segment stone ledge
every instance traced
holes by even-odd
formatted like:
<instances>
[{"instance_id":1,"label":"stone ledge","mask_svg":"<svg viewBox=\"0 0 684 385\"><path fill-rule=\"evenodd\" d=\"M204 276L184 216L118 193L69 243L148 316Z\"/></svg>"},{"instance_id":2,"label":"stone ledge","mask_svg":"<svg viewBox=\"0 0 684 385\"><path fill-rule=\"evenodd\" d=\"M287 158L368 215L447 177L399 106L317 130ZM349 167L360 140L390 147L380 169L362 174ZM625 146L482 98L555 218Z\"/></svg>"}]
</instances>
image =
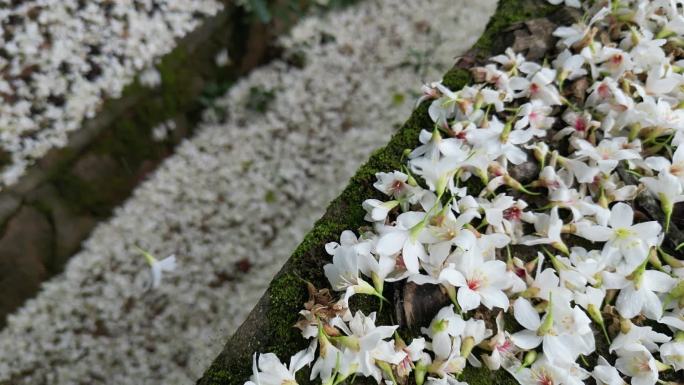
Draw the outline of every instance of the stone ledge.
<instances>
[{"instance_id":1,"label":"stone ledge","mask_svg":"<svg viewBox=\"0 0 684 385\"><path fill-rule=\"evenodd\" d=\"M311 282L318 287L328 287L328 283L323 274L322 266L330 261L324 250L325 243L339 240L339 234L346 229L355 229L368 224L363 220L365 213L360 203L367 198L383 198L372 186L376 172L399 169L404 149L413 148L418 144L418 135L421 129L433 125L427 113L428 103L424 103L413 112L409 119L385 147L375 152L364 166L360 168L340 196L331 202L325 214L315 225L270 284L267 291L238 330L230 337L223 350L197 383L198 385L221 384L242 385L252 373L252 355L256 352L273 352L286 362L295 352L306 347L307 343L293 327L298 317L298 312L307 298L307 291L303 280ZM575 16L565 8L549 5L545 0L500 0L496 13L489 22L485 32L475 45L454 68L444 75L443 83L452 89L459 89L471 82L471 74L466 68L482 59L501 52L510 45L515 36L511 31L530 27L522 23L534 19L543 20L547 17L560 23L566 23ZM492 372L468 366L462 379L471 384L517 384L514 380L504 371ZM351 307L369 312L376 310L377 301L356 296L351 299ZM378 316L379 323L387 323L392 316L388 305ZM297 376L298 384L309 384L308 370L301 370ZM385 297L393 298L394 285L385 284ZM357 378L356 383L376 383L372 380Z\"/></svg>"}]
</instances>

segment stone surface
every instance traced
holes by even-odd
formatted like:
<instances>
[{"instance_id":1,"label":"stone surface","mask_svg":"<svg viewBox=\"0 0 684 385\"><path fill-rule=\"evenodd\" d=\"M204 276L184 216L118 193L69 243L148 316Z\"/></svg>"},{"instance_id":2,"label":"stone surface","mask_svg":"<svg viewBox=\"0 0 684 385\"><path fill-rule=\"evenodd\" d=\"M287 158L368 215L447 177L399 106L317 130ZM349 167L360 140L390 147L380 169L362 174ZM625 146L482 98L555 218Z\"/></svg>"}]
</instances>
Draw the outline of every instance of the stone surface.
<instances>
[{"instance_id":1,"label":"stone surface","mask_svg":"<svg viewBox=\"0 0 684 385\"><path fill-rule=\"evenodd\" d=\"M7 194L0 196L0 224L4 223L10 218L12 214L14 214L21 204L21 200L13 194Z\"/></svg>"},{"instance_id":2,"label":"stone surface","mask_svg":"<svg viewBox=\"0 0 684 385\"><path fill-rule=\"evenodd\" d=\"M47 276L47 270L45 266L46 258L50 258L53 240L52 227L45 215L35 208L24 206L7 222L5 232L0 241L0 294L0 325L4 325L6 315L22 303L23 299L34 294L39 288L41 283Z\"/></svg>"},{"instance_id":3,"label":"stone surface","mask_svg":"<svg viewBox=\"0 0 684 385\"><path fill-rule=\"evenodd\" d=\"M51 246L50 257L45 264L49 274L59 273L70 256L78 250L82 241L90 232L97 222L97 218L87 213L78 212L78 208L71 206L52 185L45 185L28 195L26 199L27 207L39 207L42 212L52 225L52 233L54 241Z\"/></svg>"}]
</instances>

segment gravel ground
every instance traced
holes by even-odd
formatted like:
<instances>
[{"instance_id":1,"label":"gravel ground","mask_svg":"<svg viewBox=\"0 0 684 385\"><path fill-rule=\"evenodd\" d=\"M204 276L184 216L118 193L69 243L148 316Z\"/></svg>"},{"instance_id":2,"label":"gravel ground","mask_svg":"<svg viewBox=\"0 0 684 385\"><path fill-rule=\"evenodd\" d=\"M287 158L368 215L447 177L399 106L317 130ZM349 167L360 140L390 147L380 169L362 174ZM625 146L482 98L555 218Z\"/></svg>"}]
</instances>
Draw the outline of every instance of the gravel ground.
<instances>
[{"instance_id":1,"label":"gravel ground","mask_svg":"<svg viewBox=\"0 0 684 385\"><path fill-rule=\"evenodd\" d=\"M217 0L36 0L9 1L0 1L0 144L0 159L7 157L8 161L0 160L0 189L17 181L32 162L41 157L51 148L65 146L69 132L79 129L83 120L93 116L105 98L116 98L143 68L151 66L155 60L173 49L176 40L192 30L205 18L222 8Z\"/></svg>"},{"instance_id":2,"label":"gravel ground","mask_svg":"<svg viewBox=\"0 0 684 385\"><path fill-rule=\"evenodd\" d=\"M286 57L252 73L207 111L197 136L183 143L149 180L142 184L109 222L101 224L67 266L63 274L44 284L43 291L9 319L8 326L0 334L0 381L12 378L16 384L129 384L189 383L200 376L232 331L242 322L289 254L371 151L385 142L400 123L408 117L423 81L437 80L453 62L455 56L470 46L481 32L495 7L495 0L437 0L426 2L405 2L401 0L368 0L350 9L321 18L304 19L283 42ZM135 252L135 244L161 257L175 253L179 262L176 271L164 275L161 286L152 292L142 290L148 270L144 258Z\"/></svg>"}]
</instances>

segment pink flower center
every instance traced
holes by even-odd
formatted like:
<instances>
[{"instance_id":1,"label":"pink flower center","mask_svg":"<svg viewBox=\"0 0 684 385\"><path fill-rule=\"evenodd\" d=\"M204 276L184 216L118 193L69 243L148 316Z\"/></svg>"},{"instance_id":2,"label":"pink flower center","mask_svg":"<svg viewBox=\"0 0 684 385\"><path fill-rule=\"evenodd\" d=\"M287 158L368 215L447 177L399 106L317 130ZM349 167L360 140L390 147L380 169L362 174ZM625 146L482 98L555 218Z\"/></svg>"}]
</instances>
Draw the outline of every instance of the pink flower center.
<instances>
[{"instance_id":1,"label":"pink flower center","mask_svg":"<svg viewBox=\"0 0 684 385\"><path fill-rule=\"evenodd\" d=\"M610 60L610 61L613 66L618 66L622 64L623 60L623 55L621 54L615 54L614 56L613 54Z\"/></svg>"},{"instance_id":2,"label":"pink flower center","mask_svg":"<svg viewBox=\"0 0 684 385\"><path fill-rule=\"evenodd\" d=\"M542 374L539 379L537 383L539 384L537 385L554 385L554 382L552 378L545 374Z\"/></svg>"},{"instance_id":3,"label":"pink flower center","mask_svg":"<svg viewBox=\"0 0 684 385\"><path fill-rule=\"evenodd\" d=\"M529 91L531 95L534 95L538 93L540 89L539 85L535 83L532 83L530 86Z\"/></svg>"},{"instance_id":4,"label":"pink flower center","mask_svg":"<svg viewBox=\"0 0 684 385\"><path fill-rule=\"evenodd\" d=\"M480 288L481 282L481 280L477 279L470 279L472 280L467 280L467 282L468 288L474 291Z\"/></svg>"},{"instance_id":5,"label":"pink flower center","mask_svg":"<svg viewBox=\"0 0 684 385\"><path fill-rule=\"evenodd\" d=\"M588 127L588 125L587 121L583 118L579 118L575 121L575 125L574 125L576 130L582 132L586 131Z\"/></svg>"},{"instance_id":6,"label":"pink flower center","mask_svg":"<svg viewBox=\"0 0 684 385\"><path fill-rule=\"evenodd\" d=\"M522 211L520 208L516 207L512 207L505 210L504 210L503 214L505 219L509 220L513 220L517 221L521 219Z\"/></svg>"},{"instance_id":7,"label":"pink flower center","mask_svg":"<svg viewBox=\"0 0 684 385\"><path fill-rule=\"evenodd\" d=\"M604 84L600 84L598 88L598 93L602 98L606 98L610 97L611 94L608 85Z\"/></svg>"},{"instance_id":8,"label":"pink flower center","mask_svg":"<svg viewBox=\"0 0 684 385\"><path fill-rule=\"evenodd\" d=\"M522 278L526 277L527 273L525 269L521 268L514 268L514 272L518 277Z\"/></svg>"},{"instance_id":9,"label":"pink flower center","mask_svg":"<svg viewBox=\"0 0 684 385\"><path fill-rule=\"evenodd\" d=\"M534 121L538 118L538 116L537 112L531 112L529 115L529 120Z\"/></svg>"},{"instance_id":10,"label":"pink flower center","mask_svg":"<svg viewBox=\"0 0 684 385\"><path fill-rule=\"evenodd\" d=\"M406 267L403 255L400 255L396 260L396 266L398 270L406 270Z\"/></svg>"},{"instance_id":11,"label":"pink flower center","mask_svg":"<svg viewBox=\"0 0 684 385\"><path fill-rule=\"evenodd\" d=\"M506 339L503 343L497 346L497 350L498 350L503 353L507 352L512 348L512 344L510 340Z\"/></svg>"},{"instance_id":12,"label":"pink flower center","mask_svg":"<svg viewBox=\"0 0 684 385\"><path fill-rule=\"evenodd\" d=\"M402 191L404 188L404 182L403 182L399 180L395 180L392 184L390 188L391 191L396 193Z\"/></svg>"}]
</instances>

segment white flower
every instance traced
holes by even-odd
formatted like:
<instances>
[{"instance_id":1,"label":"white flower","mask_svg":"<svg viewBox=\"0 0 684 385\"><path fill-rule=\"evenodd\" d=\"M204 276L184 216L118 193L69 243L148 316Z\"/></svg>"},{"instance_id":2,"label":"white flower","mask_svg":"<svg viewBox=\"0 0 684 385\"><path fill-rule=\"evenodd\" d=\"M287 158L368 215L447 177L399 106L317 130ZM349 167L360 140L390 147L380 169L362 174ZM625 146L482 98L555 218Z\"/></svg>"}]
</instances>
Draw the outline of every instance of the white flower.
<instances>
[{"instance_id":1,"label":"white flower","mask_svg":"<svg viewBox=\"0 0 684 385\"><path fill-rule=\"evenodd\" d=\"M342 330L347 335L343 337L336 337L344 339L343 344L349 344L349 350L354 351L349 353L352 358L353 362L358 362L358 371L365 376L373 376L379 384L382 374L380 368L376 365L376 361L381 361L396 365L406 357L406 353L402 351L396 351L394 345L394 341L385 341L385 339L390 338L398 327L398 325L392 326L375 326L375 312L366 317L361 311L357 311L353 319L349 322L348 326L338 317L332 320L331 324Z\"/></svg>"},{"instance_id":2,"label":"white flower","mask_svg":"<svg viewBox=\"0 0 684 385\"><path fill-rule=\"evenodd\" d=\"M468 159L468 153L464 151L460 151L458 155L454 155L450 156L433 158L423 157L412 159L410 163L411 170L416 174L424 178L426 183L430 189L438 195L441 195L448 187L450 191L454 191L454 175L466 159Z\"/></svg>"},{"instance_id":3,"label":"white flower","mask_svg":"<svg viewBox=\"0 0 684 385\"><path fill-rule=\"evenodd\" d=\"M424 352L426 343L424 338L414 338L410 344L406 346L402 339L396 340L397 348L402 350L406 355L404 359L397 365L397 372L400 377L407 376L412 372L415 366L414 363L420 361L426 353Z\"/></svg>"},{"instance_id":4,"label":"white flower","mask_svg":"<svg viewBox=\"0 0 684 385\"><path fill-rule=\"evenodd\" d=\"M434 378L436 377L428 377L427 382L424 384L429 385L468 385L468 383L460 381L455 378L454 377L449 375L445 375L444 377Z\"/></svg>"},{"instance_id":5,"label":"white flower","mask_svg":"<svg viewBox=\"0 0 684 385\"><path fill-rule=\"evenodd\" d=\"M446 357L436 355L435 360L429 367L431 373L443 378L452 379L454 378L450 374L461 374L466 365L466 359L461 356L461 340L459 336L451 339L450 344L451 342L449 353Z\"/></svg>"},{"instance_id":6,"label":"white flower","mask_svg":"<svg viewBox=\"0 0 684 385\"><path fill-rule=\"evenodd\" d=\"M567 47L572 47L581 43L590 32L593 25L605 17L611 10L607 7L603 8L594 15L587 24L583 23L578 23L568 27L562 26L557 28L553 33L553 35L560 38L559 44L561 44Z\"/></svg>"},{"instance_id":7,"label":"white flower","mask_svg":"<svg viewBox=\"0 0 684 385\"><path fill-rule=\"evenodd\" d=\"M451 138L443 139L440 133L435 127L432 133L426 130L421 130L419 137L419 139L422 144L412 151L409 155L411 159L423 156L429 159L438 159L440 155L448 157L451 156L458 156L462 153L461 146L462 140Z\"/></svg>"},{"instance_id":8,"label":"white flower","mask_svg":"<svg viewBox=\"0 0 684 385\"><path fill-rule=\"evenodd\" d=\"M399 171L395 171L391 173L380 172L375 174L377 180L373 185L373 187L387 195L398 198L406 194L411 187L407 184L408 179L408 175Z\"/></svg>"},{"instance_id":9,"label":"white flower","mask_svg":"<svg viewBox=\"0 0 684 385\"><path fill-rule=\"evenodd\" d=\"M409 272L416 275L419 271L419 260L423 259L427 256L424 245L418 239L420 232L424 230L425 226L425 212L408 212L398 215L395 227L385 226L380 229L380 235L375 249L380 256L393 256L401 251L403 262Z\"/></svg>"},{"instance_id":10,"label":"white flower","mask_svg":"<svg viewBox=\"0 0 684 385\"><path fill-rule=\"evenodd\" d=\"M607 334L603 317L601 313L602 306L606 293L604 289L587 286L584 290L584 292L575 291L573 294L575 303L585 309L594 322L603 330L607 338Z\"/></svg>"},{"instance_id":11,"label":"white flower","mask_svg":"<svg viewBox=\"0 0 684 385\"><path fill-rule=\"evenodd\" d=\"M634 215L631 207L625 203L619 202L612 207L608 224L610 226L589 226L578 235L595 242L602 242L607 241L605 248L613 247L619 250L622 258L616 262L616 267L619 273L629 273L635 269L648 255L650 248L658 243L658 236L661 230L661 225L654 221L633 224L633 219Z\"/></svg>"},{"instance_id":12,"label":"white flower","mask_svg":"<svg viewBox=\"0 0 684 385\"><path fill-rule=\"evenodd\" d=\"M332 378L335 368L342 368L341 371L345 372L355 366L352 362L350 354L351 350L346 351L350 353L345 354L329 341L327 337L319 331L319 338L313 341L318 341L319 347L319 353L318 358L311 369L310 379L312 380L318 377L324 382Z\"/></svg>"},{"instance_id":13,"label":"white flower","mask_svg":"<svg viewBox=\"0 0 684 385\"><path fill-rule=\"evenodd\" d=\"M649 177L640 178L640 181L647 187L649 191L657 197L661 204L662 209L666 216L665 227L665 232L668 233L672 212L675 204L684 201L684 195L681 182L678 178L667 172L660 172L657 178Z\"/></svg>"},{"instance_id":14,"label":"white flower","mask_svg":"<svg viewBox=\"0 0 684 385\"><path fill-rule=\"evenodd\" d=\"M537 99L541 101L546 105L550 106L562 104L560 95L553 82L556 76L556 71L548 68L542 68L528 79L523 77L512 77L510 83L512 89L519 92L515 94L515 98L528 97L533 100Z\"/></svg>"},{"instance_id":15,"label":"white flower","mask_svg":"<svg viewBox=\"0 0 684 385\"><path fill-rule=\"evenodd\" d=\"M616 361L615 367L622 373L628 376L632 377L631 382L632 385L654 385L658 379L658 371L655 360L649 351L644 348L631 350L624 350L618 351L618 358Z\"/></svg>"},{"instance_id":16,"label":"white flower","mask_svg":"<svg viewBox=\"0 0 684 385\"><path fill-rule=\"evenodd\" d=\"M545 130L550 129L556 119L551 116L552 111L552 107L546 105L540 100L533 100L524 104L519 109L518 116L521 118L516 121L514 128L517 130L526 128L529 126L535 134L540 136L545 135Z\"/></svg>"},{"instance_id":17,"label":"white flower","mask_svg":"<svg viewBox=\"0 0 684 385\"><path fill-rule=\"evenodd\" d=\"M606 268L609 262L618 251L615 249L611 248L599 250L592 250L588 251L581 247L571 247L570 260L572 264L587 280L590 284L595 284L600 275ZM593 294L592 296L592 301L596 300Z\"/></svg>"},{"instance_id":18,"label":"white flower","mask_svg":"<svg viewBox=\"0 0 684 385\"><path fill-rule=\"evenodd\" d=\"M654 352L658 350L658 344L670 341L670 337L662 333L655 332L650 326L637 326L628 321L624 324L630 329L625 333L621 333L612 341L610 348L610 352L625 350L636 350L645 349L651 352Z\"/></svg>"},{"instance_id":19,"label":"white flower","mask_svg":"<svg viewBox=\"0 0 684 385\"><path fill-rule=\"evenodd\" d=\"M230 59L228 51L225 48L223 49L217 53L214 60L217 66L222 67L226 66L231 63L231 59Z\"/></svg>"},{"instance_id":20,"label":"white flower","mask_svg":"<svg viewBox=\"0 0 684 385\"><path fill-rule=\"evenodd\" d=\"M653 156L645 159L645 163L654 170L661 172L667 172L677 177L680 181L684 182L684 146L678 146L672 156L672 160L659 156Z\"/></svg>"},{"instance_id":21,"label":"white flower","mask_svg":"<svg viewBox=\"0 0 684 385\"><path fill-rule=\"evenodd\" d=\"M549 216L542 213L535 215L534 227L538 236L526 236L521 239L521 243L528 246L542 244L549 244L555 248L567 254L568 250L567 247L561 238L561 230L563 226L563 221L559 218L558 211L558 207L553 207Z\"/></svg>"},{"instance_id":22,"label":"white flower","mask_svg":"<svg viewBox=\"0 0 684 385\"><path fill-rule=\"evenodd\" d=\"M324 272L333 289L337 291L345 291L344 299L345 303L353 294L360 294L381 295L367 282L359 277L359 258L357 250L354 247L346 245L341 245L333 250L333 263L324 265Z\"/></svg>"},{"instance_id":23,"label":"white flower","mask_svg":"<svg viewBox=\"0 0 684 385\"><path fill-rule=\"evenodd\" d=\"M528 385L567 384L568 377L568 373L564 370L548 361L544 356L535 361L531 368L523 368L514 372L513 374L517 381L522 385Z\"/></svg>"},{"instance_id":24,"label":"white flower","mask_svg":"<svg viewBox=\"0 0 684 385\"><path fill-rule=\"evenodd\" d=\"M680 339L665 343L660 346L660 356L663 362L664 363L673 367L675 371L679 371L684 370L684 338L679 337Z\"/></svg>"},{"instance_id":25,"label":"white flower","mask_svg":"<svg viewBox=\"0 0 684 385\"><path fill-rule=\"evenodd\" d=\"M466 136L468 142L485 151L491 159L502 156L513 164L518 165L527 160L527 154L518 146L528 142L533 136L533 130L511 130L510 122L505 124L493 117L486 129L477 129L469 130Z\"/></svg>"},{"instance_id":26,"label":"white flower","mask_svg":"<svg viewBox=\"0 0 684 385\"><path fill-rule=\"evenodd\" d=\"M507 47L504 54L497 55L490 58L490 60L499 64L506 70L516 69L525 62L525 57L521 54L515 52L512 48Z\"/></svg>"},{"instance_id":27,"label":"white flower","mask_svg":"<svg viewBox=\"0 0 684 385\"><path fill-rule=\"evenodd\" d=\"M463 332L465 328L465 321L458 315L454 313L453 306L451 305L443 308L437 313L431 322L429 328L421 328L421 332L431 338L432 342L432 350L438 359L444 359L448 358L452 351L452 337L459 337Z\"/></svg>"},{"instance_id":28,"label":"white flower","mask_svg":"<svg viewBox=\"0 0 684 385\"><path fill-rule=\"evenodd\" d=\"M158 260L148 252L138 248L139 252L143 254L147 262L150 266L150 279L149 288L154 289L160 286L162 277L162 272L169 272L175 270L176 266L176 258L173 254L161 260Z\"/></svg>"},{"instance_id":29,"label":"white flower","mask_svg":"<svg viewBox=\"0 0 684 385\"><path fill-rule=\"evenodd\" d=\"M591 167L583 161L580 160L567 158L563 157L559 157L558 160L565 170L570 174L569 179L571 182L574 177L579 183L593 183L600 170L596 167ZM559 138L553 138L556 140Z\"/></svg>"},{"instance_id":30,"label":"white flower","mask_svg":"<svg viewBox=\"0 0 684 385\"><path fill-rule=\"evenodd\" d=\"M482 304L489 309L496 307L506 310L509 304L508 298L503 291L510 286L505 262L497 260L484 261L480 248L475 247L467 251L456 261L455 269L444 270L444 277L451 284L459 288L457 295L458 303L464 311L475 309Z\"/></svg>"},{"instance_id":31,"label":"white flower","mask_svg":"<svg viewBox=\"0 0 684 385\"><path fill-rule=\"evenodd\" d=\"M659 321L659 322L668 326L675 331L684 331L684 308L680 308L675 311L670 312L665 314Z\"/></svg>"},{"instance_id":32,"label":"white flower","mask_svg":"<svg viewBox=\"0 0 684 385\"><path fill-rule=\"evenodd\" d=\"M617 138L607 139L602 140L597 147L583 139L575 138L572 142L573 146L578 149L574 154L579 158L587 157L595 161L600 171L606 174L610 174L621 160L640 159L640 154L635 150L627 148L628 143L627 138L621 137Z\"/></svg>"},{"instance_id":33,"label":"white flower","mask_svg":"<svg viewBox=\"0 0 684 385\"><path fill-rule=\"evenodd\" d=\"M254 353L253 360L253 374L250 379L245 385L293 385L297 384L295 377L296 372L313 361L316 344L316 341L312 341L311 345L307 348L297 353L291 357L289 368L282 364L276 355L272 353L261 354L258 359L258 366L257 363L257 353Z\"/></svg>"},{"instance_id":34,"label":"white flower","mask_svg":"<svg viewBox=\"0 0 684 385\"><path fill-rule=\"evenodd\" d=\"M399 205L399 202L395 200L385 202L375 199L367 199L361 204L367 213L363 220L371 222L384 222L388 215L391 210Z\"/></svg>"},{"instance_id":35,"label":"white flower","mask_svg":"<svg viewBox=\"0 0 684 385\"><path fill-rule=\"evenodd\" d=\"M465 321L465 326L461 336L462 345L461 348L461 355L467 358L467 359L472 365L478 367L482 365L480 363L472 353L472 348L479 345L479 344L492 335L492 331L486 328L485 322L482 320L476 320L471 318Z\"/></svg>"},{"instance_id":36,"label":"white flower","mask_svg":"<svg viewBox=\"0 0 684 385\"><path fill-rule=\"evenodd\" d=\"M568 125L557 133L554 137L555 140L571 134L573 134L573 136L586 137L589 132L590 131L600 126L599 122L594 120L591 114L585 111L583 112L578 112L568 109L562 116L563 119Z\"/></svg>"},{"instance_id":37,"label":"white flower","mask_svg":"<svg viewBox=\"0 0 684 385\"><path fill-rule=\"evenodd\" d=\"M647 317L654 320L659 320L663 313L662 302L656 293L665 293L675 286L677 281L666 273L654 270L645 270L646 260L627 277L620 274L607 272L603 272L604 282L604 286L608 289L621 289L615 304L616 308L622 317L630 319L641 313Z\"/></svg>"},{"instance_id":38,"label":"white flower","mask_svg":"<svg viewBox=\"0 0 684 385\"><path fill-rule=\"evenodd\" d=\"M154 88L161 84L162 78L161 80L161 75L157 69L153 67L149 67L141 72L139 75L139 80L142 85L149 88Z\"/></svg>"},{"instance_id":39,"label":"white flower","mask_svg":"<svg viewBox=\"0 0 684 385\"><path fill-rule=\"evenodd\" d=\"M609 73L612 78L619 78L625 73L623 72L632 70L634 66L631 55L621 49L608 47L601 47L601 49L596 56L596 63L602 63L598 71Z\"/></svg>"},{"instance_id":40,"label":"white flower","mask_svg":"<svg viewBox=\"0 0 684 385\"><path fill-rule=\"evenodd\" d=\"M515 355L517 349L511 339L509 334L504 330L503 319L503 312L499 312L496 318L497 332L488 342L492 349L492 353L490 355L484 354L481 357L487 367L491 370L497 370L502 367L506 368L510 368L518 364Z\"/></svg>"},{"instance_id":41,"label":"white flower","mask_svg":"<svg viewBox=\"0 0 684 385\"><path fill-rule=\"evenodd\" d=\"M597 364L594 368L592 372L592 376L596 381L598 385L626 385L626 384L620 375L617 369L611 365L606 359L601 356L599 356Z\"/></svg>"},{"instance_id":42,"label":"white flower","mask_svg":"<svg viewBox=\"0 0 684 385\"><path fill-rule=\"evenodd\" d=\"M531 350L542 344L545 356L552 362L572 363L579 354L588 354L593 352L593 333L589 326L590 321L580 309L567 306L554 306L550 304L547 308L547 312L542 320L537 312L528 300L519 297L513 304L515 320L526 329L518 332L511 336L512 341L519 347L525 350Z\"/></svg>"},{"instance_id":43,"label":"white flower","mask_svg":"<svg viewBox=\"0 0 684 385\"><path fill-rule=\"evenodd\" d=\"M544 257L539 251L536 264L537 268L534 280L529 283L529 287L526 291L533 297L549 301L551 292L559 287L560 280L556 274L555 269L549 268L543 269Z\"/></svg>"},{"instance_id":44,"label":"white flower","mask_svg":"<svg viewBox=\"0 0 684 385\"><path fill-rule=\"evenodd\" d=\"M560 53L553 63L555 68L560 71L558 75L560 85L566 80L573 80L578 78L587 74L587 71L583 67L586 59L580 55L574 55L567 49Z\"/></svg>"}]
</instances>

